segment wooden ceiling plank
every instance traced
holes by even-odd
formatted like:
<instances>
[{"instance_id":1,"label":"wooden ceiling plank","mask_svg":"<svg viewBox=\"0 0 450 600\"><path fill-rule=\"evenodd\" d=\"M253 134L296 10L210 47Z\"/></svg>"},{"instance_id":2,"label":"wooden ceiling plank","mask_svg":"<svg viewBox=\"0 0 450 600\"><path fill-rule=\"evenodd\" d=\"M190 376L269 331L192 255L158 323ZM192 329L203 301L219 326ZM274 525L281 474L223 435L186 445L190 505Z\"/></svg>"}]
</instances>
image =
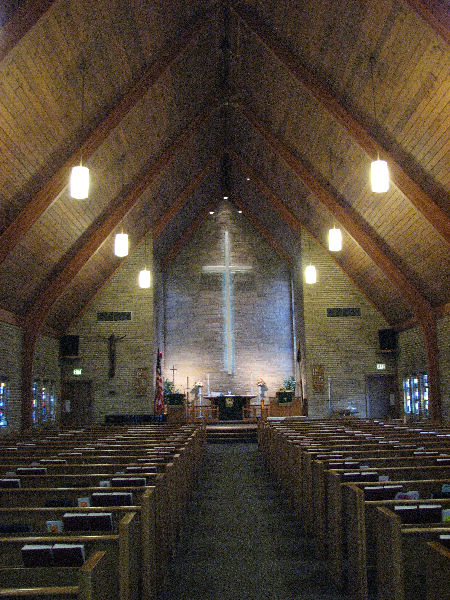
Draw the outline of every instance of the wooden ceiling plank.
<instances>
[{"instance_id":1,"label":"wooden ceiling plank","mask_svg":"<svg viewBox=\"0 0 450 600\"><path fill-rule=\"evenodd\" d=\"M446 6L446 3L438 2L435 0L403 0L404 4L411 8L444 40L446 44L450 46L450 15Z\"/></svg>"},{"instance_id":2,"label":"wooden ceiling plank","mask_svg":"<svg viewBox=\"0 0 450 600\"><path fill-rule=\"evenodd\" d=\"M88 137L81 146L47 182L19 215L0 235L0 264L2 264L17 245L21 239L49 206L67 184L69 179L71 168L79 163L79 156L81 151L85 161L95 152L108 136L126 115L145 94L148 90L182 54L208 24L211 7L202 13L195 20L173 43L167 46L160 56L133 87L112 110L102 122Z\"/></svg>"},{"instance_id":3,"label":"wooden ceiling plank","mask_svg":"<svg viewBox=\"0 0 450 600\"><path fill-rule=\"evenodd\" d=\"M47 11L51 7L55 0L29 0L21 5L13 16L4 26L0 28L0 61L4 59L6 56Z\"/></svg>"},{"instance_id":4,"label":"wooden ceiling plank","mask_svg":"<svg viewBox=\"0 0 450 600\"><path fill-rule=\"evenodd\" d=\"M398 267L386 256L377 243L368 226L363 228L355 220L334 195L321 184L303 163L291 154L281 141L271 134L247 107L240 105L241 110L246 118L265 141L315 195L329 210L374 262L401 292L408 305L418 317L434 312L430 304L426 301Z\"/></svg>"},{"instance_id":5,"label":"wooden ceiling plank","mask_svg":"<svg viewBox=\"0 0 450 600\"><path fill-rule=\"evenodd\" d=\"M72 254L67 263L61 266L51 281L46 282L33 305L24 317L24 323L42 324L50 309L73 279L130 211L146 190L185 146L191 138L218 107L219 103L215 102L208 105L189 125L184 131L159 157L144 174L142 174L131 190L119 205L114 208L108 207L103 213L89 228L85 233L82 247L74 255L71 249L68 254Z\"/></svg>"},{"instance_id":6,"label":"wooden ceiling plank","mask_svg":"<svg viewBox=\"0 0 450 600\"><path fill-rule=\"evenodd\" d=\"M312 96L341 124L360 147L373 159L380 155L388 160L389 166L390 178L393 182L439 233L450 246L450 218L439 207L402 168L386 150L348 110L341 105L328 88L322 83L287 49L278 40L254 12L241 4L232 6L239 17L253 33L278 59L300 84L307 89Z\"/></svg>"}]
</instances>

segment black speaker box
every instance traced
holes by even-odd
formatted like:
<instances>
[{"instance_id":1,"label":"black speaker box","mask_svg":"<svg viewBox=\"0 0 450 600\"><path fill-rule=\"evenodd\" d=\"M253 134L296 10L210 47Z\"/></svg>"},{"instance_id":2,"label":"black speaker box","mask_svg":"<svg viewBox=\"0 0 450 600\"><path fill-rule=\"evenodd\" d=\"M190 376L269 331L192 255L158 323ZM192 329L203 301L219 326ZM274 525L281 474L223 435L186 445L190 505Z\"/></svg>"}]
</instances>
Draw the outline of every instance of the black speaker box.
<instances>
[{"instance_id":1,"label":"black speaker box","mask_svg":"<svg viewBox=\"0 0 450 600\"><path fill-rule=\"evenodd\" d=\"M77 357L79 350L79 335L63 335L60 340L60 355L63 357Z\"/></svg>"},{"instance_id":2,"label":"black speaker box","mask_svg":"<svg viewBox=\"0 0 450 600\"><path fill-rule=\"evenodd\" d=\"M385 351L392 351L396 350L397 346L397 340L396 333L395 329L384 329L378 331L379 341L380 350Z\"/></svg>"}]
</instances>

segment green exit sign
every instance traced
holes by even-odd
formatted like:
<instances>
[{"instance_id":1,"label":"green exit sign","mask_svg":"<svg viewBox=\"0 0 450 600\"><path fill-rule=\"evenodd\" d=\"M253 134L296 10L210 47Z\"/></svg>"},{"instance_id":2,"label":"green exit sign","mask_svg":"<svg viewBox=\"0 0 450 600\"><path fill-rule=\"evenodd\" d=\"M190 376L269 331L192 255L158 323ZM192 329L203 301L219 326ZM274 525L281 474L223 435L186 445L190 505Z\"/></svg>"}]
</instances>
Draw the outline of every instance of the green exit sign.
<instances>
[{"instance_id":1,"label":"green exit sign","mask_svg":"<svg viewBox=\"0 0 450 600\"><path fill-rule=\"evenodd\" d=\"M385 370L386 368L386 364L384 363L377 363L377 370Z\"/></svg>"},{"instance_id":2,"label":"green exit sign","mask_svg":"<svg viewBox=\"0 0 450 600\"><path fill-rule=\"evenodd\" d=\"M73 371L73 375L78 376L82 375L82 369L80 368L78 369L74 369Z\"/></svg>"}]
</instances>

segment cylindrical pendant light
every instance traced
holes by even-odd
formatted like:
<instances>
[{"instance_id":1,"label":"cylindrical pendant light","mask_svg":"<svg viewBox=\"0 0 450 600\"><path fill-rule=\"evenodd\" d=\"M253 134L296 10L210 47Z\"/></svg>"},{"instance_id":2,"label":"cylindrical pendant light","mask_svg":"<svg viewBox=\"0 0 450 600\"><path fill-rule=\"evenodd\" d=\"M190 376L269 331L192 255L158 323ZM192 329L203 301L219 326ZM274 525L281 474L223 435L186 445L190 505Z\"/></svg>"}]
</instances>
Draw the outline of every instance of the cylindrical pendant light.
<instances>
[{"instance_id":1,"label":"cylindrical pendant light","mask_svg":"<svg viewBox=\"0 0 450 600\"><path fill-rule=\"evenodd\" d=\"M115 239L115 247L114 251L116 256L123 257L128 255L128 235L122 232L123 233L116 234Z\"/></svg>"},{"instance_id":2,"label":"cylindrical pendant light","mask_svg":"<svg viewBox=\"0 0 450 600\"><path fill-rule=\"evenodd\" d=\"M316 270L315 266L311 265L310 265L306 267L305 272L305 282L308 284L313 284L317 282Z\"/></svg>"},{"instance_id":3,"label":"cylindrical pendant light","mask_svg":"<svg viewBox=\"0 0 450 600\"><path fill-rule=\"evenodd\" d=\"M342 234L340 229L335 227L329 230L329 250L335 252L340 251L342 248Z\"/></svg>"},{"instance_id":4,"label":"cylindrical pendant light","mask_svg":"<svg viewBox=\"0 0 450 600\"><path fill-rule=\"evenodd\" d=\"M150 276L150 271L145 268L139 272L139 287L142 288L149 288L151 279Z\"/></svg>"},{"instance_id":5,"label":"cylindrical pendant light","mask_svg":"<svg viewBox=\"0 0 450 600\"><path fill-rule=\"evenodd\" d=\"M389 175L387 162L378 158L371 163L371 183L372 191L378 193L383 193L388 191L389 187Z\"/></svg>"},{"instance_id":6,"label":"cylindrical pendant light","mask_svg":"<svg viewBox=\"0 0 450 600\"><path fill-rule=\"evenodd\" d=\"M76 199L85 199L88 197L89 185L89 169L83 165L82 146L81 148L80 163L81 164L72 168L70 180L70 196ZM81 106L81 129L82 135L84 138L84 94L85 66L84 63L79 67L82 72Z\"/></svg>"},{"instance_id":7,"label":"cylindrical pendant light","mask_svg":"<svg viewBox=\"0 0 450 600\"><path fill-rule=\"evenodd\" d=\"M70 194L72 198L79 199L85 199L88 197L89 183L89 169L81 164L78 166L74 166L72 169L70 181Z\"/></svg>"},{"instance_id":8,"label":"cylindrical pendant light","mask_svg":"<svg viewBox=\"0 0 450 600\"><path fill-rule=\"evenodd\" d=\"M387 162L380 159L378 154L377 160L371 162L371 187L373 192L378 193L383 193L388 191L389 187L389 175ZM374 115L375 123L377 122L377 115L375 97L374 71L375 57L371 55L370 59L371 73Z\"/></svg>"}]
</instances>

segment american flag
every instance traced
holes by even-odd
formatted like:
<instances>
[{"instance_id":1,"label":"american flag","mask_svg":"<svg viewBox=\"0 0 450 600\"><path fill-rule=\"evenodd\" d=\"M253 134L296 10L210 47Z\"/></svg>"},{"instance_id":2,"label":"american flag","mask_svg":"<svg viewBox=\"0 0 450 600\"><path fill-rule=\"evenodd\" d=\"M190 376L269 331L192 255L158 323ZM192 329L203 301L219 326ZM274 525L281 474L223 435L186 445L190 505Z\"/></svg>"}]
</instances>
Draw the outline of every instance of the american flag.
<instances>
[{"instance_id":1,"label":"american flag","mask_svg":"<svg viewBox=\"0 0 450 600\"><path fill-rule=\"evenodd\" d=\"M164 398L162 377L161 366L162 353L158 350L156 369L156 384L155 389L154 410L155 414L161 414L164 409Z\"/></svg>"}]
</instances>

